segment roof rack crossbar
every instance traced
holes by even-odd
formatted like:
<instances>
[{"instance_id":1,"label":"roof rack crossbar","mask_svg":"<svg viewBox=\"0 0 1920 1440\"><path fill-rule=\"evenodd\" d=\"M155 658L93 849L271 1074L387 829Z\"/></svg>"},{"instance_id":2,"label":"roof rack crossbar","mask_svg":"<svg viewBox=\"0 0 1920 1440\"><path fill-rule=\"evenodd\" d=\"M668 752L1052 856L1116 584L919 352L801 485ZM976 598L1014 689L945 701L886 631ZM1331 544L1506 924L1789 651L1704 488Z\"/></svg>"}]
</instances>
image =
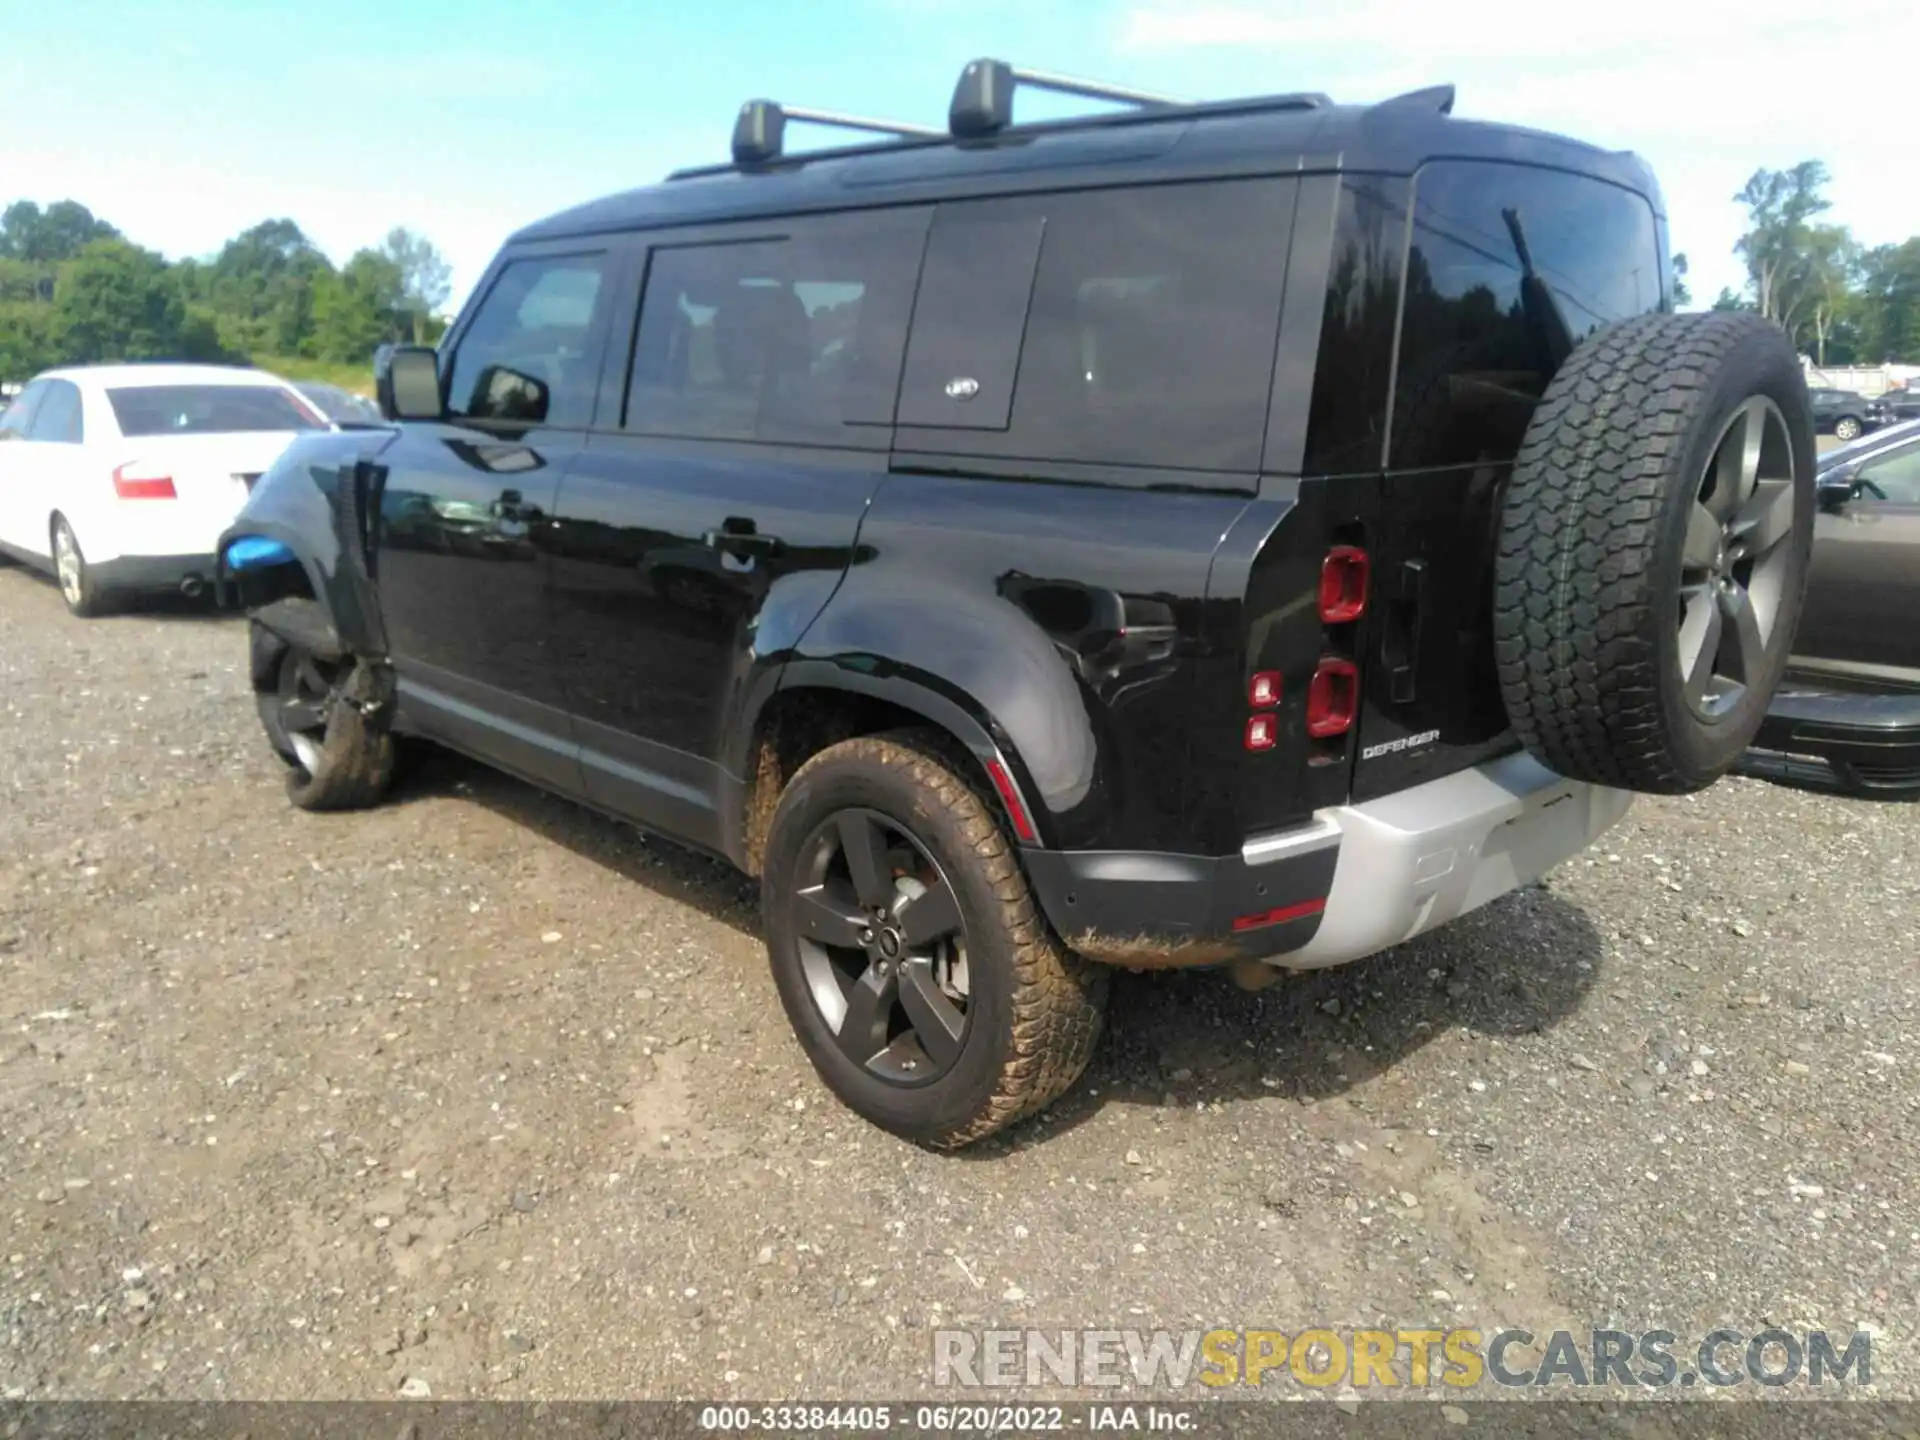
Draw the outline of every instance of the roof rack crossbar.
<instances>
[{"instance_id":1,"label":"roof rack crossbar","mask_svg":"<svg viewBox=\"0 0 1920 1440\"><path fill-rule=\"evenodd\" d=\"M949 132L957 138L985 138L1011 126L1014 90L1021 84L1040 90L1126 104L1145 109L1177 108L1189 102L1140 90L1015 67L1003 61L981 58L966 65L957 84L949 110Z\"/></svg>"},{"instance_id":2,"label":"roof rack crossbar","mask_svg":"<svg viewBox=\"0 0 1920 1440\"><path fill-rule=\"evenodd\" d=\"M732 144L733 161L740 165L763 163L780 158L784 152L785 125L788 119L844 129L911 138L940 138L945 133L937 129L819 109L783 106L772 101L754 100L743 105L736 120Z\"/></svg>"}]
</instances>

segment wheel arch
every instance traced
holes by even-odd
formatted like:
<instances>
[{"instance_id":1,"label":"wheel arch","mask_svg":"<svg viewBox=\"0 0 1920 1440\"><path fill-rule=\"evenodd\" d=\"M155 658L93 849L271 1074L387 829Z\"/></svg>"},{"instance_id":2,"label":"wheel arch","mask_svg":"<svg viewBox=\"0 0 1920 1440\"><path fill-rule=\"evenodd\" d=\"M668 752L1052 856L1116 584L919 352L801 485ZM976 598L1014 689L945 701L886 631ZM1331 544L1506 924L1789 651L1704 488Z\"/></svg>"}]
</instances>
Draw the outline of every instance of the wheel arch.
<instances>
[{"instance_id":1,"label":"wheel arch","mask_svg":"<svg viewBox=\"0 0 1920 1440\"><path fill-rule=\"evenodd\" d=\"M744 779L740 813L728 832L738 837L738 861L749 874L759 875L770 821L788 780L812 755L843 740L904 728L928 728L946 737L949 751L994 803L1010 834L1023 845L1046 845L1045 814L1032 805L1033 783L1016 751L978 707L930 674L892 665L878 673L833 660L799 659L784 665L749 704L738 729L730 770Z\"/></svg>"}]
</instances>

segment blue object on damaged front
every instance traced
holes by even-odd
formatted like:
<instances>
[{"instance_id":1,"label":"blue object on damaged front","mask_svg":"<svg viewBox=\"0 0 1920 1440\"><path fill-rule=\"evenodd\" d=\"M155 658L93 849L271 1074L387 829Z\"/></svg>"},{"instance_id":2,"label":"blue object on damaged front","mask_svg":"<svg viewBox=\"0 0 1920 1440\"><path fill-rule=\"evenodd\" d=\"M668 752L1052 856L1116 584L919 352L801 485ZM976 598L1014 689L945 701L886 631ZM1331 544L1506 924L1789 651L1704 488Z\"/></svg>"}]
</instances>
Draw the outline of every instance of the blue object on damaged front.
<instances>
[{"instance_id":1,"label":"blue object on damaged front","mask_svg":"<svg viewBox=\"0 0 1920 1440\"><path fill-rule=\"evenodd\" d=\"M231 541L226 551L226 564L229 571L239 571L263 568L292 561L296 558L290 548L280 541L258 536L244 536Z\"/></svg>"}]
</instances>

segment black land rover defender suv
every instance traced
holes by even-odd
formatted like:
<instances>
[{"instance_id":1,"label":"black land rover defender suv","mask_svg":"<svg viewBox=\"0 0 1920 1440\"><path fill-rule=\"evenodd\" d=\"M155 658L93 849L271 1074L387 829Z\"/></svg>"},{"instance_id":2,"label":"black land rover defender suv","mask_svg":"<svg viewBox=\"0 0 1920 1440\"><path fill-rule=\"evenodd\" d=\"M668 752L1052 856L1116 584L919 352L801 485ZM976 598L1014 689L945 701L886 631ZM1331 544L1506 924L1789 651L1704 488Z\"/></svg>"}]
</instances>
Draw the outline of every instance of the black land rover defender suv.
<instances>
[{"instance_id":1,"label":"black land rover defender suv","mask_svg":"<svg viewBox=\"0 0 1920 1440\"><path fill-rule=\"evenodd\" d=\"M881 139L789 154L787 121L846 119L754 102L739 113L732 161L559 214L511 238L438 351L397 348L377 370L387 429L301 440L259 484L225 545L227 589L253 613L252 681L297 806L370 805L389 783L396 734L422 736L722 857L759 878L773 978L802 1044L827 1083L859 1114L925 1144L961 1145L1045 1106L1080 1074L1098 1035L1109 967L1231 966L1243 981L1365 957L1486 903L1577 852L1625 813L1632 791L1685 792L1714 782L1748 746L1779 678L1800 607L1815 505L1809 400L1792 347L1753 316L1669 314L1662 198L1639 160L1546 135L1452 118L1447 88L1354 108L1311 94L1188 105L978 62L966 67L942 132L855 121ZM1014 88L1038 84L1124 103L1095 118L1015 125Z\"/></svg>"}]
</instances>

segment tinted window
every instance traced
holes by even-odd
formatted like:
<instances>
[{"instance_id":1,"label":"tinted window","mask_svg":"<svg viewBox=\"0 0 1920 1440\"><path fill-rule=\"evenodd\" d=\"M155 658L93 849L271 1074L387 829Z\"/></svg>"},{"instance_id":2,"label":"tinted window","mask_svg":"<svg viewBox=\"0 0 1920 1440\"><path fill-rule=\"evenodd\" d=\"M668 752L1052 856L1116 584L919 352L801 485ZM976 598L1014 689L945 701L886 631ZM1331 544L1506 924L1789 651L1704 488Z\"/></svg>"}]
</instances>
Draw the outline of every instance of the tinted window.
<instances>
[{"instance_id":1,"label":"tinted window","mask_svg":"<svg viewBox=\"0 0 1920 1440\"><path fill-rule=\"evenodd\" d=\"M1478 162L1441 162L1424 167L1417 178L1394 406L1393 466L1403 468L1513 458L1535 402L1555 370L1566 340L1576 345L1607 324L1661 308L1663 298L1654 215L1644 198L1596 180L1528 167Z\"/></svg>"},{"instance_id":2,"label":"tinted window","mask_svg":"<svg viewBox=\"0 0 1920 1440\"><path fill-rule=\"evenodd\" d=\"M80 444L84 437L81 394L73 383L62 380L50 380L32 421L28 438L42 442Z\"/></svg>"},{"instance_id":3,"label":"tinted window","mask_svg":"<svg viewBox=\"0 0 1920 1440\"><path fill-rule=\"evenodd\" d=\"M884 443L884 436L848 431L848 426L889 425L926 226L925 211L803 225L785 237L653 251L638 326L624 423L627 429L653 434L717 439L860 445Z\"/></svg>"},{"instance_id":4,"label":"tinted window","mask_svg":"<svg viewBox=\"0 0 1920 1440\"><path fill-rule=\"evenodd\" d=\"M225 385L160 385L109 389L106 394L122 434L129 437L187 434L306 431L322 428L316 417L288 392L275 386Z\"/></svg>"},{"instance_id":5,"label":"tinted window","mask_svg":"<svg viewBox=\"0 0 1920 1440\"><path fill-rule=\"evenodd\" d=\"M596 323L600 314L607 257L597 254L516 260L503 269L460 342L449 384L448 413L468 419L584 427L592 417L599 358Z\"/></svg>"},{"instance_id":6,"label":"tinted window","mask_svg":"<svg viewBox=\"0 0 1920 1440\"><path fill-rule=\"evenodd\" d=\"M1329 474L1378 470L1384 462L1387 405L1406 251L1406 180L1363 176L1344 179L1338 196L1303 461L1303 474ZM1284 393L1276 397L1276 410L1298 401ZM1305 204L1303 200L1302 234L1312 236ZM1313 257L1303 253L1299 263L1310 266ZM1302 248L1323 242L1307 238Z\"/></svg>"},{"instance_id":7,"label":"tinted window","mask_svg":"<svg viewBox=\"0 0 1920 1440\"><path fill-rule=\"evenodd\" d=\"M917 334L907 372L913 385L925 388L943 374L987 408L1013 383L1012 407L1005 430L932 428L901 440L903 445L1035 460L1237 472L1258 470L1273 364L1293 190L1290 182L1262 180L1174 186L983 202L965 207L971 222L1039 222L1039 255L1015 376L971 373L968 363L1003 353L988 336L968 345L958 333L950 357L926 353ZM975 310L964 295L936 295L932 266L921 306L944 316L976 314L981 324L1007 324L1003 292L1019 290L1006 276L974 275L981 302ZM902 419L938 411L938 398L916 392L902 397ZM954 265L949 283L966 283L968 268Z\"/></svg>"},{"instance_id":8,"label":"tinted window","mask_svg":"<svg viewBox=\"0 0 1920 1440\"><path fill-rule=\"evenodd\" d=\"M32 422L40 400L46 390L48 382L36 381L27 385L0 414L0 434L15 439L24 439Z\"/></svg>"},{"instance_id":9,"label":"tinted window","mask_svg":"<svg viewBox=\"0 0 1920 1440\"><path fill-rule=\"evenodd\" d=\"M1901 504L1920 505L1920 446L1913 446L1866 463L1858 473L1858 478L1867 488L1865 492L1866 497Z\"/></svg>"}]
</instances>

